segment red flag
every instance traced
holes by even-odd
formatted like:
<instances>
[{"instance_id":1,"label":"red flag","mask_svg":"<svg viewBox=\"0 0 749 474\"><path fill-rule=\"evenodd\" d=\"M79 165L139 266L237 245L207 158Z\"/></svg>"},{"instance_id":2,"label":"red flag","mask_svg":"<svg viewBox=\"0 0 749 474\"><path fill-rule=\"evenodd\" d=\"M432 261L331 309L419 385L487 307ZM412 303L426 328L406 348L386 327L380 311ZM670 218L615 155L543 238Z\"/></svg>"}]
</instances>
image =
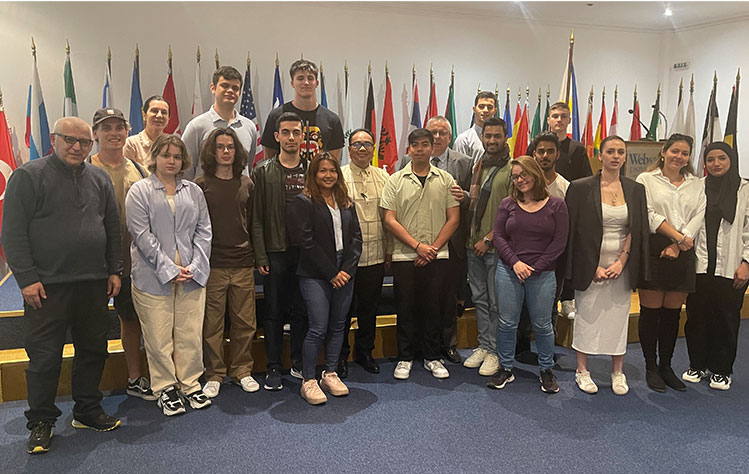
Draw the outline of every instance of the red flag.
<instances>
[{"instance_id":1,"label":"red flag","mask_svg":"<svg viewBox=\"0 0 749 474\"><path fill-rule=\"evenodd\" d=\"M391 84L389 76L386 72L386 91L378 151L378 166L384 169L390 174L394 173L394 168L398 158L395 121L394 120Z\"/></svg>"},{"instance_id":2,"label":"red flag","mask_svg":"<svg viewBox=\"0 0 749 474\"><path fill-rule=\"evenodd\" d=\"M609 130L610 135L618 135L618 95L615 91L615 96L614 107L612 113Z\"/></svg>"},{"instance_id":3,"label":"red flag","mask_svg":"<svg viewBox=\"0 0 749 474\"><path fill-rule=\"evenodd\" d=\"M168 71L168 77L162 95L168 104L169 106L170 117L168 123L164 129L164 133L172 134L175 133L179 135L181 134L176 96L171 66Z\"/></svg>"},{"instance_id":4,"label":"red flag","mask_svg":"<svg viewBox=\"0 0 749 474\"><path fill-rule=\"evenodd\" d=\"M520 101L518 101L516 108L514 124L513 125L517 123L521 119L522 113L521 107L520 105Z\"/></svg>"},{"instance_id":5,"label":"red flag","mask_svg":"<svg viewBox=\"0 0 749 474\"><path fill-rule=\"evenodd\" d=\"M585 125L582 137L582 142L586 150L587 155L589 160L593 158L595 154L595 147L593 131L592 116L592 98L589 102L588 112Z\"/></svg>"},{"instance_id":6,"label":"red flag","mask_svg":"<svg viewBox=\"0 0 749 474\"><path fill-rule=\"evenodd\" d=\"M430 93L429 100L424 121L424 128L429 119L439 114L437 107L436 94L436 85L431 77L430 84Z\"/></svg>"},{"instance_id":7,"label":"red flag","mask_svg":"<svg viewBox=\"0 0 749 474\"><path fill-rule=\"evenodd\" d=\"M16 164L10 132L2 104L0 102L0 226L2 222L2 210L7 183L11 174L16 168ZM5 253L0 245L0 257L5 261ZM0 227L0 233L3 231Z\"/></svg>"},{"instance_id":8,"label":"red flag","mask_svg":"<svg viewBox=\"0 0 749 474\"><path fill-rule=\"evenodd\" d=\"M528 118L528 105L526 101L525 107L523 108L522 115L519 112L517 115L519 122L516 128L516 132L514 134L514 144L513 157L517 157L525 155L527 150L528 144L529 127Z\"/></svg>"},{"instance_id":9,"label":"red flag","mask_svg":"<svg viewBox=\"0 0 749 474\"><path fill-rule=\"evenodd\" d=\"M633 116L631 125L630 130L630 140L633 141L642 139L641 126L639 121L640 115L640 111L639 102L635 96L634 104L633 109Z\"/></svg>"}]
</instances>

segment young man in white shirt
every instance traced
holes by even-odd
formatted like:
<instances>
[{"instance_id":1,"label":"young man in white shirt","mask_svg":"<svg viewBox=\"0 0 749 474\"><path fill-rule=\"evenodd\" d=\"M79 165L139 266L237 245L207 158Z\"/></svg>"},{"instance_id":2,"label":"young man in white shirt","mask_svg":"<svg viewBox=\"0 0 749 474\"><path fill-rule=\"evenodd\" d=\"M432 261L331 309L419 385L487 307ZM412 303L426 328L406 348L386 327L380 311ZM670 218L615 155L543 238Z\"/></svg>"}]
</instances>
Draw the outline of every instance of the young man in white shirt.
<instances>
[{"instance_id":1,"label":"young man in white shirt","mask_svg":"<svg viewBox=\"0 0 749 474\"><path fill-rule=\"evenodd\" d=\"M474 116L474 125L469 129L458 135L453 146L454 150L471 157L474 162L482 157L484 153L484 148L482 144L482 130L485 120L496 115L497 109L497 99L495 93L488 91L481 91L475 97L473 110Z\"/></svg>"}]
</instances>

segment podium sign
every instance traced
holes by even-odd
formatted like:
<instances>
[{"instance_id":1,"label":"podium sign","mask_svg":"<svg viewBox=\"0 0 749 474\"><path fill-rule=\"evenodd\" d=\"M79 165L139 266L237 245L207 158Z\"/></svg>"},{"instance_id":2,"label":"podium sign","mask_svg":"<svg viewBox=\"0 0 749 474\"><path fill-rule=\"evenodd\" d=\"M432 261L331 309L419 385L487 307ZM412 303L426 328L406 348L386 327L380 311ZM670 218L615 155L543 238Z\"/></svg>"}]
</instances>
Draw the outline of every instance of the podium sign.
<instances>
[{"instance_id":1,"label":"podium sign","mask_svg":"<svg viewBox=\"0 0 749 474\"><path fill-rule=\"evenodd\" d=\"M627 159L624 171L624 176L634 180L641 173L646 170L659 159L661 150L663 146L663 142L643 141L626 141L627 151Z\"/></svg>"}]
</instances>

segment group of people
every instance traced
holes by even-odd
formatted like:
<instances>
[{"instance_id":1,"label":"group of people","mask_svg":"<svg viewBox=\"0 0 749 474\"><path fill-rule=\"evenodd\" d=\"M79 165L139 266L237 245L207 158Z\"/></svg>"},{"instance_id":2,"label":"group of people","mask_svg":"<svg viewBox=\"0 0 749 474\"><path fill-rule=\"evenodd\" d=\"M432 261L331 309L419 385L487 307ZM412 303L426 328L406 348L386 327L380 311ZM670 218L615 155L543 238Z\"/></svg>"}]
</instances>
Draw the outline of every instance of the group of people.
<instances>
[{"instance_id":1,"label":"group of people","mask_svg":"<svg viewBox=\"0 0 749 474\"><path fill-rule=\"evenodd\" d=\"M339 155L346 142L338 116L316 102L319 70L313 63L299 59L289 69L295 99L271 112L261 139L266 159L251 168L259 136L253 123L235 111L243 76L228 65L215 71L210 88L215 98L211 109L189 122L182 137L162 133L171 112L162 96L149 97L143 107L145 130L128 138L129 124L120 109L98 109L91 124L74 117L55 122L52 155L25 164L13 173L6 190L2 244L25 301L29 453L47 452L58 411L54 401L67 328L71 329L75 351L72 376L73 426L106 432L121 422L103 411L98 387L107 353L107 301L114 298L128 370L127 394L154 401L167 416L210 406L227 376L246 392L282 390L283 324L290 322L291 376L301 379L301 396L313 406L346 394L351 317L358 319L352 359L371 374L381 372L373 352L377 310L385 272L392 272L396 308L398 360L392 376L407 380L417 358L435 378L449 378L445 360L479 370L492 388L501 389L514 380L513 364L530 350L531 329L535 334L541 389L550 394L560 390L553 371L556 310L559 299L574 318L573 347L577 353L576 385L587 394L599 390L587 369L588 355L612 356L611 388L619 396L629 391L623 369L632 289L640 292L639 336L645 357L647 386L656 391L686 389L671 367L682 303L687 302L687 340L691 365L680 379L695 383L709 376L711 388L728 390L736 351L740 309L749 278L749 188L739 176L736 150L719 141L705 150L707 178L697 178L691 168L692 137L675 134L665 142L658 162L634 181L622 175L627 146L621 137L610 136L601 143L601 171L594 175L583 146L565 136L571 113L566 103L553 104L548 119L550 131L536 135L526 156L510 158L506 123L496 116L497 100L493 92L479 92L474 103L475 125L451 143L453 131L448 120L438 115L408 135L408 151L394 175L371 165L376 142L370 129L356 129L347 138L349 163L341 167ZM252 342L257 331L254 270L263 275L266 375L260 383L253 376ZM475 308L479 345L464 362L457 350L457 320L467 299L468 287ZM225 319L230 320L228 358L224 353ZM141 364L141 338L145 347L149 378ZM317 361L323 347L325 364L318 378ZM95 141L100 150L89 157Z\"/></svg>"}]
</instances>

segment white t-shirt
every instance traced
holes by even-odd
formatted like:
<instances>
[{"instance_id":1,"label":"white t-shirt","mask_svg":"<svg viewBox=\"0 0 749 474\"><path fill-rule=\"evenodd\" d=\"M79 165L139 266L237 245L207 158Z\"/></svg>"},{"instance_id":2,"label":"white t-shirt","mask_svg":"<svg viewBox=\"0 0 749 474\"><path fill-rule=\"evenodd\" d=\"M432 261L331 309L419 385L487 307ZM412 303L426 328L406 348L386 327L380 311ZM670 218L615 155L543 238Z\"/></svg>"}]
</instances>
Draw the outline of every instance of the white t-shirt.
<instances>
[{"instance_id":1,"label":"white t-shirt","mask_svg":"<svg viewBox=\"0 0 749 474\"><path fill-rule=\"evenodd\" d=\"M547 190L549 191L550 195L563 199L565 198L567 190L570 184L561 174L557 174L557 176L555 180L547 186Z\"/></svg>"}]
</instances>

